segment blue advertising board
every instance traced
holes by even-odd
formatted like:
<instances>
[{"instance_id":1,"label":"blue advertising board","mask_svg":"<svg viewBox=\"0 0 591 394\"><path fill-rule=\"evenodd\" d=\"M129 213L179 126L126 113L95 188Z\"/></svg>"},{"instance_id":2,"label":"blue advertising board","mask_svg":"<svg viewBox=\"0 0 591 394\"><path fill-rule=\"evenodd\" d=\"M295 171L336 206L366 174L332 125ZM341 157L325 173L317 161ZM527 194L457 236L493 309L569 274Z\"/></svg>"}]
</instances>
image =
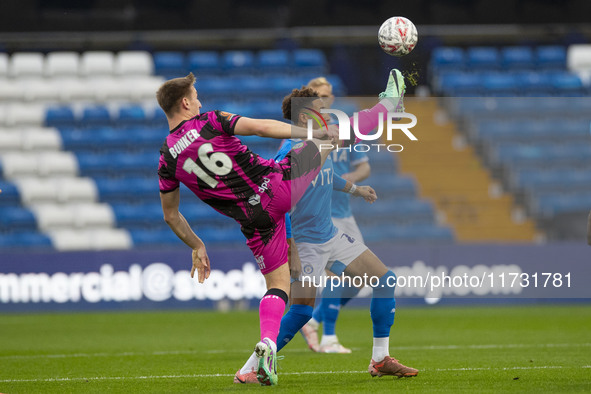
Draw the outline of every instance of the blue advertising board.
<instances>
[{"instance_id":1,"label":"blue advertising board","mask_svg":"<svg viewBox=\"0 0 591 394\"><path fill-rule=\"evenodd\" d=\"M0 256L0 311L123 309L210 308L222 301L243 302L254 306L265 292L265 284L252 255L246 247L208 248L213 271L203 285L190 277L191 258L190 249L182 247L177 250L142 250L89 252L5 253ZM410 298L425 300L430 304L445 299L468 298L472 300L488 300L496 298L524 299L553 299L566 298L591 299L591 248L583 244L559 243L542 245L513 245L507 244L416 246L378 246L371 248L396 274L396 295L398 299ZM363 285L371 283L371 278L353 278ZM371 291L367 289L361 292L361 297L371 297Z\"/></svg>"}]
</instances>

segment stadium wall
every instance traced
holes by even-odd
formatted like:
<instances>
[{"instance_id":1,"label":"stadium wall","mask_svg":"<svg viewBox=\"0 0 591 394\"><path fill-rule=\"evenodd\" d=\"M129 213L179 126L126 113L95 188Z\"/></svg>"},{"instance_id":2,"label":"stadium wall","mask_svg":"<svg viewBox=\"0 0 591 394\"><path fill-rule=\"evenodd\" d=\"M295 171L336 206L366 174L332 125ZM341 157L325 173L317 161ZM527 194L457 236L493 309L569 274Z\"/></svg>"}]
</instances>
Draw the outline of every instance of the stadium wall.
<instances>
[{"instance_id":1,"label":"stadium wall","mask_svg":"<svg viewBox=\"0 0 591 394\"><path fill-rule=\"evenodd\" d=\"M255 306L265 291L264 281L247 248L209 249L209 256L213 267L210 278L202 285L190 277L190 253L187 249L175 250L50 253L4 253L0 259L0 312L53 311L190 308L246 308ZM558 243L542 245L507 245L385 246L372 248L398 275L397 299L414 304L435 303L442 299L463 302L490 302L495 299L504 302L522 302L576 299L587 302L591 299L591 290L587 285L591 272L588 247L581 244ZM361 291L361 296L370 296L370 291Z\"/></svg>"}]
</instances>

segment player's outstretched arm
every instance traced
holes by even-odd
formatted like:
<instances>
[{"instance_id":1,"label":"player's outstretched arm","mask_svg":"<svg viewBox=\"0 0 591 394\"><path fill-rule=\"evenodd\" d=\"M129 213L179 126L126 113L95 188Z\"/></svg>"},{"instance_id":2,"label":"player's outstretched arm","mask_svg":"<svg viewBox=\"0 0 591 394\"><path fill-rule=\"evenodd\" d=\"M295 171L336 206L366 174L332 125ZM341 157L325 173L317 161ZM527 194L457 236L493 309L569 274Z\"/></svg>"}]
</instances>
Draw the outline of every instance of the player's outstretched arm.
<instances>
[{"instance_id":1,"label":"player's outstretched arm","mask_svg":"<svg viewBox=\"0 0 591 394\"><path fill-rule=\"evenodd\" d=\"M366 179L370 176L371 172L371 167L368 161L360 163L356 165L354 170L348 173L342 175L343 178L354 183L360 182Z\"/></svg>"},{"instance_id":2,"label":"player's outstretched arm","mask_svg":"<svg viewBox=\"0 0 591 394\"><path fill-rule=\"evenodd\" d=\"M193 250L192 255L192 264L191 277L193 277L197 270L199 283L203 283L205 279L209 277L211 269L209 260L204 243L193 231L186 220L178 210L180 199L180 193L178 187L176 190L166 193L160 193L161 203L165 221L178 237Z\"/></svg>"},{"instance_id":3,"label":"player's outstretched arm","mask_svg":"<svg viewBox=\"0 0 591 394\"><path fill-rule=\"evenodd\" d=\"M270 119L257 119L242 117L237 120L234 130L235 135L245 135L243 136L255 135L268 138L285 139L293 138L306 139L307 137L307 129L305 128L294 126L288 123ZM327 134L327 130L323 129L314 130L313 138L324 138ZM336 135L339 131L335 129L330 131Z\"/></svg>"}]
</instances>

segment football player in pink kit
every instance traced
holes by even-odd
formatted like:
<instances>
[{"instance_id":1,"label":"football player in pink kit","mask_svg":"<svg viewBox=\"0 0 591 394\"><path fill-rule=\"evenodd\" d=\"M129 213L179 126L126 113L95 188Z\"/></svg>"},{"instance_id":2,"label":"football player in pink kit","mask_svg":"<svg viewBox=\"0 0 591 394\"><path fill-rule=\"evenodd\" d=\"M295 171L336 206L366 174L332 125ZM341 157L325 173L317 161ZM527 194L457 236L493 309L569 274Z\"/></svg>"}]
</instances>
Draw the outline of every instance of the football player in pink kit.
<instances>
[{"instance_id":1,"label":"football player in pink kit","mask_svg":"<svg viewBox=\"0 0 591 394\"><path fill-rule=\"evenodd\" d=\"M201 103L198 98L193 73L186 77L169 80L160 87L157 93L158 102L167 116L170 132L162 147L158 170L161 201L165 221L180 239L192 248L192 278L196 270L200 284L210 275L210 263L204 243L192 230L178 209L180 199L179 184L183 183L201 199L217 211L236 220L241 226L242 231L266 280L267 292L260 302L260 341L254 349L261 360L260 384L275 385L277 378L275 367L275 343L287 301L290 284L284 216L298 200L317 174L329 151L320 152L314 141L307 141L290 152L290 157L278 163L264 159L249 150L235 135L257 135L265 137L285 139L298 132L305 138L307 130L293 128L290 124L273 120L252 119L218 111L212 111L200 114Z\"/></svg>"},{"instance_id":2,"label":"football player in pink kit","mask_svg":"<svg viewBox=\"0 0 591 394\"><path fill-rule=\"evenodd\" d=\"M264 385L277 385L276 360L276 342L290 287L290 274L287 262L288 246L286 240L285 215L301 197L322 166L331 149L318 149L321 140L308 140L296 145L283 160L277 163L262 158L249 150L235 135L253 135L282 139L307 137L307 130L274 120L252 119L220 111L212 111L200 114L201 104L194 86L195 78L191 72L187 77L168 80L157 91L157 101L167 116L170 132L162 147L158 171L161 201L165 221L180 239L192 248L192 278L196 270L200 284L210 275L210 264L204 243L193 231L178 209L180 199L179 184L183 183L201 199L217 211L238 221L265 279L267 291L259 306L261 340L254 348L259 361L257 373L259 382ZM391 109L379 104L367 113L368 121L360 120L360 126L367 134L378 122L377 111L384 112ZM315 136L335 135L336 128L329 131L314 130ZM323 101L311 97L311 106L321 109ZM369 112L376 112L372 117Z\"/></svg>"}]
</instances>

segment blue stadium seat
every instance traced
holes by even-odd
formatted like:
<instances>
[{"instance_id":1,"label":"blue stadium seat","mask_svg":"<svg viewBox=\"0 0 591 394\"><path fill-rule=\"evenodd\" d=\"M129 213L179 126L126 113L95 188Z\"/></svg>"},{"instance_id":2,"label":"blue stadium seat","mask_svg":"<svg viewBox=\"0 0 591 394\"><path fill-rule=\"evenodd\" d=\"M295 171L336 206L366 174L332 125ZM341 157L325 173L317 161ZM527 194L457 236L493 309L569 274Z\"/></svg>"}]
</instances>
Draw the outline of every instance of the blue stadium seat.
<instances>
[{"instance_id":1,"label":"blue stadium seat","mask_svg":"<svg viewBox=\"0 0 591 394\"><path fill-rule=\"evenodd\" d=\"M514 96L518 93L517 84L517 80L511 74L503 73L485 73L482 77L482 84L486 95L495 96Z\"/></svg>"},{"instance_id":2,"label":"blue stadium seat","mask_svg":"<svg viewBox=\"0 0 591 394\"><path fill-rule=\"evenodd\" d=\"M315 49L296 49L293 54L294 66L300 69L321 74L325 72L327 63L326 58L324 54L321 50Z\"/></svg>"},{"instance_id":3,"label":"blue stadium seat","mask_svg":"<svg viewBox=\"0 0 591 394\"><path fill-rule=\"evenodd\" d=\"M168 78L180 77L188 74L186 60L184 53L177 51L162 51L160 52L155 52L153 56L154 61L155 73L157 75L162 75Z\"/></svg>"},{"instance_id":4,"label":"blue stadium seat","mask_svg":"<svg viewBox=\"0 0 591 394\"><path fill-rule=\"evenodd\" d=\"M583 191L591 193L591 174L587 171L577 171L551 170L533 171L535 170L518 171L516 178L516 186L523 189L534 192L547 192L551 191L560 192L564 191L573 192Z\"/></svg>"},{"instance_id":5,"label":"blue stadium seat","mask_svg":"<svg viewBox=\"0 0 591 394\"><path fill-rule=\"evenodd\" d=\"M438 47L433 50L431 58L431 65L436 73L442 70L453 70L458 71L464 69L465 58L463 49L456 47Z\"/></svg>"},{"instance_id":6,"label":"blue stadium seat","mask_svg":"<svg viewBox=\"0 0 591 394\"><path fill-rule=\"evenodd\" d=\"M550 78L545 73L523 70L512 73L516 80L519 88L521 91L523 96L548 96L552 94L554 90Z\"/></svg>"},{"instance_id":7,"label":"blue stadium seat","mask_svg":"<svg viewBox=\"0 0 591 394\"><path fill-rule=\"evenodd\" d=\"M75 115L72 108L68 106L59 106L55 107L50 107L46 110L45 121L45 125L52 127L72 126L76 124L76 120Z\"/></svg>"},{"instance_id":8,"label":"blue stadium seat","mask_svg":"<svg viewBox=\"0 0 591 394\"><path fill-rule=\"evenodd\" d=\"M269 85L269 81L265 78L261 77L249 76L243 76L245 77L231 78L232 88L233 92L242 94L246 94L250 97L258 97L273 94L273 89Z\"/></svg>"},{"instance_id":9,"label":"blue stadium seat","mask_svg":"<svg viewBox=\"0 0 591 394\"><path fill-rule=\"evenodd\" d=\"M477 70L495 70L499 68L501 61L499 53L497 49L492 47L472 47L468 48L466 56L466 67L470 69Z\"/></svg>"},{"instance_id":10,"label":"blue stadium seat","mask_svg":"<svg viewBox=\"0 0 591 394\"><path fill-rule=\"evenodd\" d=\"M578 144L558 145L551 144L543 145L517 145L513 144L501 145L496 148L493 156L498 162L513 165L527 164L534 165L541 165L545 166L549 163L555 164L560 163L577 165L575 164L591 160L591 146Z\"/></svg>"},{"instance_id":11,"label":"blue stadium seat","mask_svg":"<svg viewBox=\"0 0 591 394\"><path fill-rule=\"evenodd\" d=\"M482 81L478 74L470 73L464 73L460 72L456 73L447 73L440 76L440 88L442 93L446 95L459 97L466 96L482 96L484 93L482 86Z\"/></svg>"},{"instance_id":12,"label":"blue stadium seat","mask_svg":"<svg viewBox=\"0 0 591 394\"><path fill-rule=\"evenodd\" d=\"M139 105L133 105L129 104L131 105L126 105L119 108L117 119L117 125L126 124L131 124L146 123L147 117L145 111L143 107Z\"/></svg>"},{"instance_id":13,"label":"blue stadium seat","mask_svg":"<svg viewBox=\"0 0 591 394\"><path fill-rule=\"evenodd\" d=\"M585 93L585 89L581 80L578 75L570 73L565 72L563 73L551 74L551 81L554 88L558 94L568 93L578 95L582 95Z\"/></svg>"},{"instance_id":14,"label":"blue stadium seat","mask_svg":"<svg viewBox=\"0 0 591 394\"><path fill-rule=\"evenodd\" d=\"M159 202L159 196L158 183L156 178L124 178L116 179L104 178L95 178L95 180L101 201L112 203L124 202L135 203L155 203Z\"/></svg>"},{"instance_id":15,"label":"blue stadium seat","mask_svg":"<svg viewBox=\"0 0 591 394\"><path fill-rule=\"evenodd\" d=\"M208 77L210 78L199 79L196 84L196 87L200 95L205 99L220 97L227 97L232 94L238 94L239 92L234 85L232 78L222 77Z\"/></svg>"},{"instance_id":16,"label":"blue stadium seat","mask_svg":"<svg viewBox=\"0 0 591 394\"><path fill-rule=\"evenodd\" d=\"M156 230L134 229L130 229L129 232L135 248L142 247L140 248L151 247L159 247L165 245L185 245L170 228L163 228Z\"/></svg>"},{"instance_id":17,"label":"blue stadium seat","mask_svg":"<svg viewBox=\"0 0 591 394\"><path fill-rule=\"evenodd\" d=\"M412 199L401 199L393 203L382 201L372 204L368 204L362 201L353 200L352 205L352 209L359 223L370 224L384 223L397 224L422 224L434 222L434 212L432 204L424 200Z\"/></svg>"},{"instance_id":18,"label":"blue stadium seat","mask_svg":"<svg viewBox=\"0 0 591 394\"><path fill-rule=\"evenodd\" d=\"M0 209L0 223L2 228L10 229L12 231L33 230L37 228L37 223L35 217L31 211L25 208L14 206L7 207L3 205Z\"/></svg>"},{"instance_id":19,"label":"blue stadium seat","mask_svg":"<svg viewBox=\"0 0 591 394\"><path fill-rule=\"evenodd\" d=\"M218 53L214 51L192 51L188 53L187 59L189 70L197 74L197 76L205 74L218 73L221 66L220 57Z\"/></svg>"},{"instance_id":20,"label":"blue stadium seat","mask_svg":"<svg viewBox=\"0 0 591 394\"><path fill-rule=\"evenodd\" d=\"M405 176L377 175L376 176L372 166L372 176L360 183L370 186L376 190L379 200L398 199L411 199L416 197L417 191L416 182L414 178Z\"/></svg>"},{"instance_id":21,"label":"blue stadium seat","mask_svg":"<svg viewBox=\"0 0 591 394\"><path fill-rule=\"evenodd\" d=\"M2 192L0 196L0 206L13 206L20 205L20 194L18 189L14 183L7 181L0 180L0 189Z\"/></svg>"},{"instance_id":22,"label":"blue stadium seat","mask_svg":"<svg viewBox=\"0 0 591 394\"><path fill-rule=\"evenodd\" d=\"M111 118L110 113L107 107L103 105L96 105L94 106L89 106L84 108L82 114L80 121L81 126L86 127L103 126L111 124Z\"/></svg>"},{"instance_id":23,"label":"blue stadium seat","mask_svg":"<svg viewBox=\"0 0 591 394\"><path fill-rule=\"evenodd\" d=\"M405 244L410 243L450 243L454 241L454 233L450 228L437 226L432 224L419 224L404 226L400 226L389 224L367 227L361 226L361 232L366 242L371 243Z\"/></svg>"},{"instance_id":24,"label":"blue stadium seat","mask_svg":"<svg viewBox=\"0 0 591 394\"><path fill-rule=\"evenodd\" d=\"M561 46L541 46L536 49L536 61L538 68L542 69L565 70L566 68L566 51L565 47Z\"/></svg>"},{"instance_id":25,"label":"blue stadium seat","mask_svg":"<svg viewBox=\"0 0 591 394\"><path fill-rule=\"evenodd\" d=\"M35 231L21 231L8 234L3 234L0 237L0 249L11 250L9 249L22 250L24 248L28 250L43 250L52 248L51 240L45 235Z\"/></svg>"},{"instance_id":26,"label":"blue stadium seat","mask_svg":"<svg viewBox=\"0 0 591 394\"><path fill-rule=\"evenodd\" d=\"M579 193L565 195L559 194L549 194L538 196L533 198L534 202L533 204L537 213L543 217L550 217L559 214L580 212L583 219L589 211L589 201L591 201L591 193L587 192L583 192Z\"/></svg>"},{"instance_id":27,"label":"blue stadium seat","mask_svg":"<svg viewBox=\"0 0 591 394\"><path fill-rule=\"evenodd\" d=\"M255 57L252 51L248 51L244 50L240 51L236 50L234 51L227 51L223 53L222 58L222 67L226 70L233 72L253 72L255 69Z\"/></svg>"},{"instance_id":28,"label":"blue stadium seat","mask_svg":"<svg viewBox=\"0 0 591 394\"><path fill-rule=\"evenodd\" d=\"M286 50L261 50L257 55L257 65L262 72L287 72L291 68L290 59L290 53Z\"/></svg>"},{"instance_id":29,"label":"blue stadium seat","mask_svg":"<svg viewBox=\"0 0 591 394\"><path fill-rule=\"evenodd\" d=\"M501 49L501 64L505 70L520 69L531 69L535 68L535 61L534 54L533 50L529 47L523 46L516 46L514 47L505 47Z\"/></svg>"},{"instance_id":30,"label":"blue stadium seat","mask_svg":"<svg viewBox=\"0 0 591 394\"><path fill-rule=\"evenodd\" d=\"M153 226L162 227L164 223L162 209L160 203L142 204L126 204L121 203L117 204L112 204L112 206L116 221L118 226L129 228L139 228Z\"/></svg>"}]
</instances>

